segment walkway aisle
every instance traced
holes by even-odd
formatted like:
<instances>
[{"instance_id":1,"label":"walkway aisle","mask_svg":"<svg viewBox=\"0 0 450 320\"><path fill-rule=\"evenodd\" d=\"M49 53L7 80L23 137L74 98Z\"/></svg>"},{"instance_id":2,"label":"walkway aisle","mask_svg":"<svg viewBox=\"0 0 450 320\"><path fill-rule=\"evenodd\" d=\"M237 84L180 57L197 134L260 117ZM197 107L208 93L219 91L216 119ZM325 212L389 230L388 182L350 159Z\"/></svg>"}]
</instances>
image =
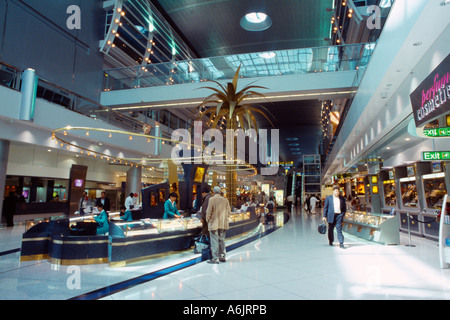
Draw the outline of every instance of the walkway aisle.
<instances>
[{"instance_id":1,"label":"walkway aisle","mask_svg":"<svg viewBox=\"0 0 450 320\"><path fill-rule=\"evenodd\" d=\"M212 299L254 300L353 299L450 299L450 269L440 269L437 242L413 237L412 241L417 247L405 247L409 240L405 234L401 234L402 246L384 246L345 235L346 248L342 249L337 246L329 247L327 237L318 233L317 228L321 217L317 214L312 216L294 211L286 225L263 237L228 252L227 262L216 265L200 262L173 272L166 273L158 271L181 262L190 261L196 257L191 250L182 253L132 264L118 268L112 268L107 264L80 266L57 266L45 261L19 262L20 253L13 250L19 248L23 226L0 230L0 299L71 299L100 289L102 299L160 299L183 300L191 299L206 300ZM130 285L129 279L144 279L142 284ZM149 273L158 275L153 280L147 281ZM112 287L121 289L115 293L109 291Z\"/></svg>"},{"instance_id":2,"label":"walkway aisle","mask_svg":"<svg viewBox=\"0 0 450 320\"><path fill-rule=\"evenodd\" d=\"M384 246L346 235L345 242L346 248L342 249L337 246L329 247L327 237L316 232L320 220L319 215L311 216L295 212L285 226L267 236L229 252L226 263L211 265L204 262L118 293L106 297L106 299L217 299L249 300L265 299L269 300L283 299L450 299L450 269L440 270L437 243L429 240L413 238L414 247L405 247L408 238L402 234L402 246Z\"/></svg>"}]
</instances>

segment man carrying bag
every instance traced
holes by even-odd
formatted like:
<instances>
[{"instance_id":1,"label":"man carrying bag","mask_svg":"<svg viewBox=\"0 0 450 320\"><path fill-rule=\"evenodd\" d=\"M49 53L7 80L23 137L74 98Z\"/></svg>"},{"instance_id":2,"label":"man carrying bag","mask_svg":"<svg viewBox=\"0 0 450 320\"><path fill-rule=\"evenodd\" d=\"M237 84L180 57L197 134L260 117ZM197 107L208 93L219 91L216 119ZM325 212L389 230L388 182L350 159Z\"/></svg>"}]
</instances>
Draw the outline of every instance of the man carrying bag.
<instances>
[{"instance_id":1,"label":"man carrying bag","mask_svg":"<svg viewBox=\"0 0 450 320\"><path fill-rule=\"evenodd\" d=\"M334 237L334 228L336 227L337 234L341 249L344 248L344 237L342 233L342 227L343 221L346 211L346 205L345 198L340 195L340 191L338 186L333 186L333 195L327 196L325 200L323 211L323 221L328 223L328 234L329 246L333 245Z\"/></svg>"}]
</instances>

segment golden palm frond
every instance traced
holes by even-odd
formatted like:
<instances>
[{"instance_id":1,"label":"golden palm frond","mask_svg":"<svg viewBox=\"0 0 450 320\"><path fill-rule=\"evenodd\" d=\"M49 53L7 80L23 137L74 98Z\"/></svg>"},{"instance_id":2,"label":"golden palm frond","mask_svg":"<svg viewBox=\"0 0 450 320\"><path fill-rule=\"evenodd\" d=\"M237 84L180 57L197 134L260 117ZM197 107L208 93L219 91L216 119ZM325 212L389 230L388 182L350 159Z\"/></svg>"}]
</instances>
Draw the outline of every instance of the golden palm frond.
<instances>
[{"instance_id":1,"label":"golden palm frond","mask_svg":"<svg viewBox=\"0 0 450 320\"><path fill-rule=\"evenodd\" d=\"M204 99L196 108L200 113L197 119L198 120L204 116L209 116L208 125L213 128L217 126L219 122L224 116L230 120L234 117L238 119L241 128L245 130L245 127L257 129L256 119L253 113L258 113L264 116L273 127L273 123L266 114L266 113L255 107L260 107L270 114L267 109L260 105L256 105L251 103L244 103L247 99L256 97L261 98L265 98L264 94L253 90L256 89L269 89L266 87L249 84L238 92L237 91L237 86L239 77L239 73L241 66L239 67L234 75L232 82L228 82L225 86L214 80L209 81L218 85L220 89L208 86L201 88L215 91ZM206 111L202 112L199 110L204 107L207 107ZM214 103L214 107L208 107L206 106Z\"/></svg>"}]
</instances>

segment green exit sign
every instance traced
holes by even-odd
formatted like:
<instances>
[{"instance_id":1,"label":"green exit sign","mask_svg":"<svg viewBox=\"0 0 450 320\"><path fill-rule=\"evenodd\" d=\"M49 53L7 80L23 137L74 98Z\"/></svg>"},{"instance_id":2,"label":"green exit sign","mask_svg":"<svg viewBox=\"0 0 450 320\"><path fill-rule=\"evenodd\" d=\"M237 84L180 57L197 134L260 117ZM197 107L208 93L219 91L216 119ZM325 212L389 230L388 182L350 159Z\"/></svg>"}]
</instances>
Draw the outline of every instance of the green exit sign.
<instances>
[{"instance_id":1,"label":"green exit sign","mask_svg":"<svg viewBox=\"0 0 450 320\"><path fill-rule=\"evenodd\" d=\"M428 152L422 152L422 160L425 161L436 161L440 160L449 161L450 159L450 151L430 151Z\"/></svg>"},{"instance_id":2,"label":"green exit sign","mask_svg":"<svg viewBox=\"0 0 450 320\"><path fill-rule=\"evenodd\" d=\"M443 128L425 129L423 131L424 135L431 137L450 137L450 127L443 127Z\"/></svg>"}]
</instances>

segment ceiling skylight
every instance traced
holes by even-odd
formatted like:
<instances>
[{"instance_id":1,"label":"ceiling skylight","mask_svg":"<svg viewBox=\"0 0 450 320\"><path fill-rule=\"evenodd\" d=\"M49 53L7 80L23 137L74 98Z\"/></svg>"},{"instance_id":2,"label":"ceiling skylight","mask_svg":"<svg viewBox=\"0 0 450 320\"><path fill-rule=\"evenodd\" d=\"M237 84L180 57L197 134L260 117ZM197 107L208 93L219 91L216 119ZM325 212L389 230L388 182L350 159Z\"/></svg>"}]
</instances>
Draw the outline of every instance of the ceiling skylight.
<instances>
[{"instance_id":1,"label":"ceiling skylight","mask_svg":"<svg viewBox=\"0 0 450 320\"><path fill-rule=\"evenodd\" d=\"M245 18L248 22L253 23L260 23L264 22L267 18L267 15L264 13L257 12L253 12L245 15Z\"/></svg>"},{"instance_id":2,"label":"ceiling skylight","mask_svg":"<svg viewBox=\"0 0 450 320\"><path fill-rule=\"evenodd\" d=\"M249 31L260 31L268 29L271 26L272 22L271 18L266 14L261 12L252 12L245 15L241 18L240 23L241 27Z\"/></svg>"}]
</instances>

